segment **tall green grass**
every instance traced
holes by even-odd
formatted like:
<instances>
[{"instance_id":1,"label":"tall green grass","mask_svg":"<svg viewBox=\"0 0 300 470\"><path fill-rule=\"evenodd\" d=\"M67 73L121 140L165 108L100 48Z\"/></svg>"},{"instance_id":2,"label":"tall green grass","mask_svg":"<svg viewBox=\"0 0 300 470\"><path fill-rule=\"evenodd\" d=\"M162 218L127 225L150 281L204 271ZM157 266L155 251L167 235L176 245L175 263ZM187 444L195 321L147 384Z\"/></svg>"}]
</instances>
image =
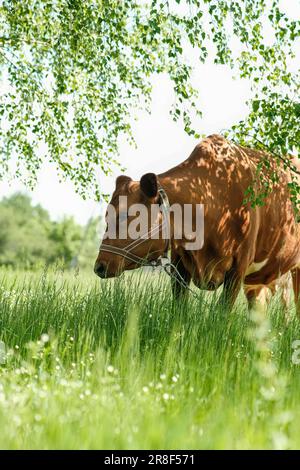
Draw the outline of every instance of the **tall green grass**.
<instances>
[{"instance_id":1,"label":"tall green grass","mask_svg":"<svg viewBox=\"0 0 300 470\"><path fill-rule=\"evenodd\" d=\"M288 320L276 297L271 303L266 314L258 311L249 315L243 295L230 313L218 305L218 293L197 292L198 296L180 304L173 302L169 282L165 275L133 273L111 281L97 280L95 276L80 273L76 275L60 272L31 274L2 271L0 283L0 339L5 350L0 368L0 447L57 449L134 448L201 448L300 448L299 422L300 416L300 366L292 363L292 342L300 338L300 324L292 308Z\"/></svg>"}]
</instances>

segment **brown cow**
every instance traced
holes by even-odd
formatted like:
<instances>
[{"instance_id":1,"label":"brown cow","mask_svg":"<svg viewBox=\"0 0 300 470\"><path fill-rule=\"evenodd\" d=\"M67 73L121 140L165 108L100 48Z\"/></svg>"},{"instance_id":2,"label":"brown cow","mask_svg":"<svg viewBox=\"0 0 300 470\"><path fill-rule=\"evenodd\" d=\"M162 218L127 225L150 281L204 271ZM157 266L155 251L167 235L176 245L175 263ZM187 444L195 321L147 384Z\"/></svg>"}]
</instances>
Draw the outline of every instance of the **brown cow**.
<instances>
[{"instance_id":1,"label":"brown cow","mask_svg":"<svg viewBox=\"0 0 300 470\"><path fill-rule=\"evenodd\" d=\"M127 196L129 208L133 203L145 203L150 216L151 205L157 202L159 186L163 188L168 197L170 204L204 204L204 243L202 248L194 251L186 249L187 239L174 239L174 220L170 218L170 237L171 259L183 279L188 283L192 280L197 287L213 290L223 284L221 300L233 305L242 284L253 288L270 284L283 274L292 270L294 283L295 301L298 300L300 281L300 252L299 233L287 185L291 178L290 172L282 167L277 169L278 179L261 207L251 208L249 203L244 202L246 189L251 185L258 191L257 166L267 155L263 152L238 146L217 135L212 135L200 142L186 160L177 166L159 175L149 173L143 176L140 181L133 181L130 177L122 176L117 178L111 204L119 211L118 200L119 196ZM125 270L137 268L139 264L118 254L110 253L100 249L95 265L95 273L101 277L114 277ZM141 258L156 259L165 252L165 242L161 237L157 239L147 239L133 250L133 254ZM129 235L124 239L106 239L104 243L123 250L131 240ZM186 290L176 279L173 283L173 291L176 296ZM270 156L270 172L276 168L275 163Z\"/></svg>"}]
</instances>

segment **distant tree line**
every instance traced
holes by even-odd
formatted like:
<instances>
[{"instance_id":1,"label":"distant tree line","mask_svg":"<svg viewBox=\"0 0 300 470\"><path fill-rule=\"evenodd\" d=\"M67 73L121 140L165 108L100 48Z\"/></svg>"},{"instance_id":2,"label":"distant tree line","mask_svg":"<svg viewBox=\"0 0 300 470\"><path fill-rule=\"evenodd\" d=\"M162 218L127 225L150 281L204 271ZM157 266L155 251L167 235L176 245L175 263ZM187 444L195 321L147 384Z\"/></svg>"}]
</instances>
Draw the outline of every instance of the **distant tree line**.
<instances>
[{"instance_id":1,"label":"distant tree line","mask_svg":"<svg viewBox=\"0 0 300 470\"><path fill-rule=\"evenodd\" d=\"M0 264L17 268L31 269L37 267L52 265L59 265L69 268L75 267L92 269L96 255L100 226L100 217L91 219L85 227L76 223L72 217L65 217L59 221L52 221L49 214L41 205L34 205L28 195L21 193L16 193L11 196L3 198L0 202Z\"/></svg>"}]
</instances>

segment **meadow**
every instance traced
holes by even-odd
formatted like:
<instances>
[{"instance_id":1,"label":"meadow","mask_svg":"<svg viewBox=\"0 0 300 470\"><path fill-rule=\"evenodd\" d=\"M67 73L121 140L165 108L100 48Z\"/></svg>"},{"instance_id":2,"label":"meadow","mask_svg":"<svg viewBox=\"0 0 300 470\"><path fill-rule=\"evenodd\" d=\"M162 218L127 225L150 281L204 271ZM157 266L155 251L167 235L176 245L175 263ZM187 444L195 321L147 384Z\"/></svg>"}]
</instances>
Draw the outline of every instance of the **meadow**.
<instances>
[{"instance_id":1,"label":"meadow","mask_svg":"<svg viewBox=\"0 0 300 470\"><path fill-rule=\"evenodd\" d=\"M173 302L169 281L163 273L131 273L114 280L99 280L90 272L73 273L60 271L18 272L2 269L0 275L1 308L0 313L0 449L287 449L300 448L300 364L296 365L297 353L292 346L294 341L300 339L300 325L292 306L287 319L277 298L273 298L266 313L258 310L249 314L242 293L231 313L217 303L219 293L208 293L197 290L197 298L191 297L180 304Z\"/></svg>"}]
</instances>

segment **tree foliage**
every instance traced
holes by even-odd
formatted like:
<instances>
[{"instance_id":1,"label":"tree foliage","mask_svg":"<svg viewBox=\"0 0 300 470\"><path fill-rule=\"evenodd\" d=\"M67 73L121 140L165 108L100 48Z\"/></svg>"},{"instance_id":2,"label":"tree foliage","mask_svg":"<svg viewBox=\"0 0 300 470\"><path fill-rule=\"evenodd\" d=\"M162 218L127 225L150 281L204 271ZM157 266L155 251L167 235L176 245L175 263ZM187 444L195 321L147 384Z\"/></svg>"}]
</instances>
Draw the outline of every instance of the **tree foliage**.
<instances>
[{"instance_id":1,"label":"tree foliage","mask_svg":"<svg viewBox=\"0 0 300 470\"><path fill-rule=\"evenodd\" d=\"M99 198L101 191L97 184L95 169L100 168L102 172L109 173L113 166L120 163L117 157L119 137L124 135L134 142L131 126L133 109L149 108L151 96L151 78L153 74L167 73L173 84L176 100L171 112L174 120L181 119L187 133L196 135L191 122L193 111L200 112L197 106L197 92L191 83L192 66L183 52L189 45L196 50L199 62L203 63L210 57L217 63L230 65L236 75L252 80L253 98L248 119L234 126L230 134L244 143L257 144L257 137L273 151L284 155L293 148L299 149L300 135L299 71L294 63L296 47L299 43L299 22L290 18L280 10L280 0L6 0L0 2L0 71L8 89L1 95L0 110L2 130L0 143L2 155L2 176L10 170L30 183L34 182L38 171L45 157L53 161L60 174L72 180L83 197L92 189Z\"/></svg>"}]
</instances>

